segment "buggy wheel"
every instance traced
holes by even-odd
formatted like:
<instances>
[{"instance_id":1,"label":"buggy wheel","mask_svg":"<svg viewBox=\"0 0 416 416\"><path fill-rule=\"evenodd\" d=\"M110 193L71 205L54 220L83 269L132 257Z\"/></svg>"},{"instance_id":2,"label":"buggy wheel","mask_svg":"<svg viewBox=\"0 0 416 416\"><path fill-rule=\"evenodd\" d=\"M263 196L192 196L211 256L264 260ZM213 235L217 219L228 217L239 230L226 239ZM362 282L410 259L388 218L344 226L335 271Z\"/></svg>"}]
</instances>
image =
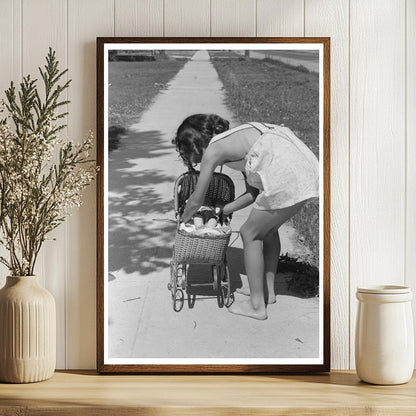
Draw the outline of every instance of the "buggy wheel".
<instances>
[{"instance_id":1,"label":"buggy wheel","mask_svg":"<svg viewBox=\"0 0 416 416\"><path fill-rule=\"evenodd\" d=\"M223 308L224 306L224 300L223 295L221 289L222 288L220 288L217 294L217 303L219 308Z\"/></svg>"},{"instance_id":2,"label":"buggy wheel","mask_svg":"<svg viewBox=\"0 0 416 416\"><path fill-rule=\"evenodd\" d=\"M188 292L187 302L188 300L188 308L191 309L194 307L196 299L196 295L194 294L189 294Z\"/></svg>"},{"instance_id":3,"label":"buggy wheel","mask_svg":"<svg viewBox=\"0 0 416 416\"><path fill-rule=\"evenodd\" d=\"M231 288L229 271L228 266L224 265L224 274L222 278L222 282L221 284L222 288L222 292L224 304L227 308L231 306L234 301L234 293L232 293Z\"/></svg>"},{"instance_id":4,"label":"buggy wheel","mask_svg":"<svg viewBox=\"0 0 416 416\"><path fill-rule=\"evenodd\" d=\"M182 290L184 290L186 289L187 273L187 265L186 263L182 263L181 267L180 284ZM179 285L179 280L178 283Z\"/></svg>"},{"instance_id":5,"label":"buggy wheel","mask_svg":"<svg viewBox=\"0 0 416 416\"><path fill-rule=\"evenodd\" d=\"M177 264L175 260L175 249L173 246L172 255L172 259L170 262L170 280L167 285L167 289L173 293L172 294L172 296L174 292L172 292L173 287L173 283L175 279L176 281L176 274Z\"/></svg>"},{"instance_id":6,"label":"buggy wheel","mask_svg":"<svg viewBox=\"0 0 416 416\"><path fill-rule=\"evenodd\" d=\"M172 260L170 263L170 281L167 286L168 290L171 291L172 298L173 298L176 291L177 285L177 276L178 266L176 262L177 261Z\"/></svg>"},{"instance_id":7,"label":"buggy wheel","mask_svg":"<svg viewBox=\"0 0 416 416\"><path fill-rule=\"evenodd\" d=\"M183 293L182 289L177 289L173 298L173 308L175 312L180 312L182 309L184 305L184 291Z\"/></svg>"},{"instance_id":8,"label":"buggy wheel","mask_svg":"<svg viewBox=\"0 0 416 416\"><path fill-rule=\"evenodd\" d=\"M217 294L217 300L218 306L219 308L223 308L224 304L224 300L222 288L222 283L223 267L224 266L220 265L218 266L217 267L218 272L217 277L217 286L216 290ZM219 276L219 280L218 278Z\"/></svg>"},{"instance_id":9,"label":"buggy wheel","mask_svg":"<svg viewBox=\"0 0 416 416\"><path fill-rule=\"evenodd\" d=\"M176 263L175 283L174 291L173 294L175 294L177 289L182 285L182 282L184 274L184 264L182 263Z\"/></svg>"},{"instance_id":10,"label":"buggy wheel","mask_svg":"<svg viewBox=\"0 0 416 416\"><path fill-rule=\"evenodd\" d=\"M229 287L225 286L222 286L222 293L223 297L224 305L228 308L232 305L235 299L234 294L235 293L231 293Z\"/></svg>"},{"instance_id":11,"label":"buggy wheel","mask_svg":"<svg viewBox=\"0 0 416 416\"><path fill-rule=\"evenodd\" d=\"M218 277L218 268L216 265L212 265L212 269L213 285L213 289L214 291L218 291L218 288L220 284Z\"/></svg>"}]
</instances>

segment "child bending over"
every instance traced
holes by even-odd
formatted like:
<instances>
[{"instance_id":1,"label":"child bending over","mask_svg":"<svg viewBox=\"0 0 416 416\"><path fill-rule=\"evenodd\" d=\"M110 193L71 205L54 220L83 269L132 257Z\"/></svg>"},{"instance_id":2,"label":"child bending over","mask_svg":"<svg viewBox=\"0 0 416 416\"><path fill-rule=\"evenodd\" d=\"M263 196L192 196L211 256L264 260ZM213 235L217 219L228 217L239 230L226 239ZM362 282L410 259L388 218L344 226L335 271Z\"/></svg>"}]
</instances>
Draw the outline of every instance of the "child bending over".
<instances>
[{"instance_id":1,"label":"child bending over","mask_svg":"<svg viewBox=\"0 0 416 416\"><path fill-rule=\"evenodd\" d=\"M261 320L268 318L264 293L263 279L266 278L268 293L268 303L275 303L274 283L280 251L279 227L298 212L305 202L311 198L319 197L319 163L312 151L287 127L256 122L248 123L229 129L229 122L216 115L210 114L195 114L185 119L179 127L174 140L177 150L187 166L192 170L195 165L200 164L200 173L195 190L186 204L182 220L187 223L201 207L215 168L221 164L244 173L246 192L222 208L224 216L253 204L253 208L240 230L244 248L244 260L251 296L245 301L232 303L229 312Z\"/></svg>"}]
</instances>

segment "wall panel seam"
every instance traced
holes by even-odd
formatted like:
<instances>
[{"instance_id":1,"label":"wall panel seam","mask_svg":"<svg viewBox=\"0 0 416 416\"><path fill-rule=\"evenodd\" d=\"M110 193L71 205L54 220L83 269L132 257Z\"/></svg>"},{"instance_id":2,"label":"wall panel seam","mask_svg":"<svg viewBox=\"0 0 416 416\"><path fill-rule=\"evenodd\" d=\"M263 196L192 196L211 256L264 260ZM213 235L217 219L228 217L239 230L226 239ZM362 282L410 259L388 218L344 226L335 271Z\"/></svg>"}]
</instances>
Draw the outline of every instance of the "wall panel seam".
<instances>
[{"instance_id":1,"label":"wall panel seam","mask_svg":"<svg viewBox=\"0 0 416 416\"><path fill-rule=\"evenodd\" d=\"M306 0L303 0L303 37L307 36L306 35Z\"/></svg>"},{"instance_id":2,"label":"wall panel seam","mask_svg":"<svg viewBox=\"0 0 416 416\"><path fill-rule=\"evenodd\" d=\"M11 49L12 53L11 58L12 56L13 63L12 67L14 73L15 67L15 46L16 42L15 37L16 30L15 25L16 20L15 15L15 3L13 0L12 4L11 13L12 24L11 29ZM21 24L18 29L21 30ZM1 91L2 94L5 91ZM20 58L19 61L20 63Z\"/></svg>"},{"instance_id":3,"label":"wall panel seam","mask_svg":"<svg viewBox=\"0 0 416 416\"><path fill-rule=\"evenodd\" d=\"M212 0L210 0L209 3L209 20L210 18L209 25L209 36L212 37Z\"/></svg>"},{"instance_id":4,"label":"wall panel seam","mask_svg":"<svg viewBox=\"0 0 416 416\"><path fill-rule=\"evenodd\" d=\"M408 112L407 99L408 97L407 88L408 70L407 72L408 52L407 45L408 41L407 36L408 36L407 25L407 0L404 0L404 142L405 140L404 147L405 152L404 159L404 187L405 192L404 215L404 277L403 281L406 286L407 282L407 219L408 187L408 132L407 128Z\"/></svg>"},{"instance_id":5,"label":"wall panel seam","mask_svg":"<svg viewBox=\"0 0 416 416\"><path fill-rule=\"evenodd\" d=\"M347 273L348 281L348 369L351 369L351 344L352 346L351 335L352 326L351 317L351 158L351 87L351 0L348 0L348 124L348 135L347 133L348 141L348 269Z\"/></svg>"},{"instance_id":6,"label":"wall panel seam","mask_svg":"<svg viewBox=\"0 0 416 416\"><path fill-rule=\"evenodd\" d=\"M23 1L25 0L20 0L20 23L19 21L20 29L20 70L19 79L22 80L23 76Z\"/></svg>"},{"instance_id":7,"label":"wall panel seam","mask_svg":"<svg viewBox=\"0 0 416 416\"><path fill-rule=\"evenodd\" d=\"M68 244L68 236L69 230L68 221L65 221L65 234L66 238L65 245L65 250L66 254L65 259L64 289L65 294L64 297L64 321L65 325L64 338L64 344L65 369L69 368L68 367L68 354L67 335L68 329L67 318L68 314L67 309L68 302L67 301L67 291L68 269L68 259L69 255ZM66 0L66 21L67 25L66 32L66 67L69 68L69 4L70 0ZM66 92L67 100L69 99L68 89ZM67 82L69 78L69 71L66 75ZM68 103L66 107L68 108Z\"/></svg>"}]
</instances>

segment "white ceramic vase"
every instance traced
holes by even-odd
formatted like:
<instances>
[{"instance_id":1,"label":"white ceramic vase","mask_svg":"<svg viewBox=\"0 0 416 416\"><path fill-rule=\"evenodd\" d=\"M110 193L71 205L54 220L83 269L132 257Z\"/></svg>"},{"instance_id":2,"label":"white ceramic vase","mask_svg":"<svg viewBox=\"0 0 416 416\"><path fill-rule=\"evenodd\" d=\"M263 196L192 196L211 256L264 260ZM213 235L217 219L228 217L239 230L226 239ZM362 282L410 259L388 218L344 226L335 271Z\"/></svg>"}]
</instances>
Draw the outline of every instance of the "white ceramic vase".
<instances>
[{"instance_id":1,"label":"white ceramic vase","mask_svg":"<svg viewBox=\"0 0 416 416\"><path fill-rule=\"evenodd\" d=\"M25 383L36 382L48 379L53 375L56 364L56 312L54 298L47 290L39 286L37 276L24 276L20 277L8 276L4 287L0 291L0 381L12 383Z\"/></svg>"},{"instance_id":2,"label":"white ceramic vase","mask_svg":"<svg viewBox=\"0 0 416 416\"><path fill-rule=\"evenodd\" d=\"M374 286L367 288L358 288L356 295L359 302L357 318L355 346L355 361L357 373L361 380L368 383L384 385L404 384L411 379L414 367L414 335L411 302L413 295L410 288L401 286Z\"/></svg>"}]
</instances>

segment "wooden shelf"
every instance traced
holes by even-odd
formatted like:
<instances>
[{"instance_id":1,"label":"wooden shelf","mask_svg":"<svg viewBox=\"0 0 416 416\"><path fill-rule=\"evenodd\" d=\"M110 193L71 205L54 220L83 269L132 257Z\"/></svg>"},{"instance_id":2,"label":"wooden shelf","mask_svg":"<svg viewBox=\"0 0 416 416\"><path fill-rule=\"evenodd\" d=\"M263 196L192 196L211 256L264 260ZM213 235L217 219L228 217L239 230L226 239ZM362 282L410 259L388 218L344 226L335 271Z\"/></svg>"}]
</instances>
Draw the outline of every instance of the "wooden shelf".
<instances>
[{"instance_id":1,"label":"wooden shelf","mask_svg":"<svg viewBox=\"0 0 416 416\"><path fill-rule=\"evenodd\" d=\"M215 376L98 375L93 371L58 371L51 379L40 383L16 385L0 383L0 415L96 415L176 415L272 415L361 415L365 414L386 415L416 415L416 374L409 383L398 386L377 386L361 383L354 372L335 372L319 375L231 376Z\"/></svg>"}]
</instances>

